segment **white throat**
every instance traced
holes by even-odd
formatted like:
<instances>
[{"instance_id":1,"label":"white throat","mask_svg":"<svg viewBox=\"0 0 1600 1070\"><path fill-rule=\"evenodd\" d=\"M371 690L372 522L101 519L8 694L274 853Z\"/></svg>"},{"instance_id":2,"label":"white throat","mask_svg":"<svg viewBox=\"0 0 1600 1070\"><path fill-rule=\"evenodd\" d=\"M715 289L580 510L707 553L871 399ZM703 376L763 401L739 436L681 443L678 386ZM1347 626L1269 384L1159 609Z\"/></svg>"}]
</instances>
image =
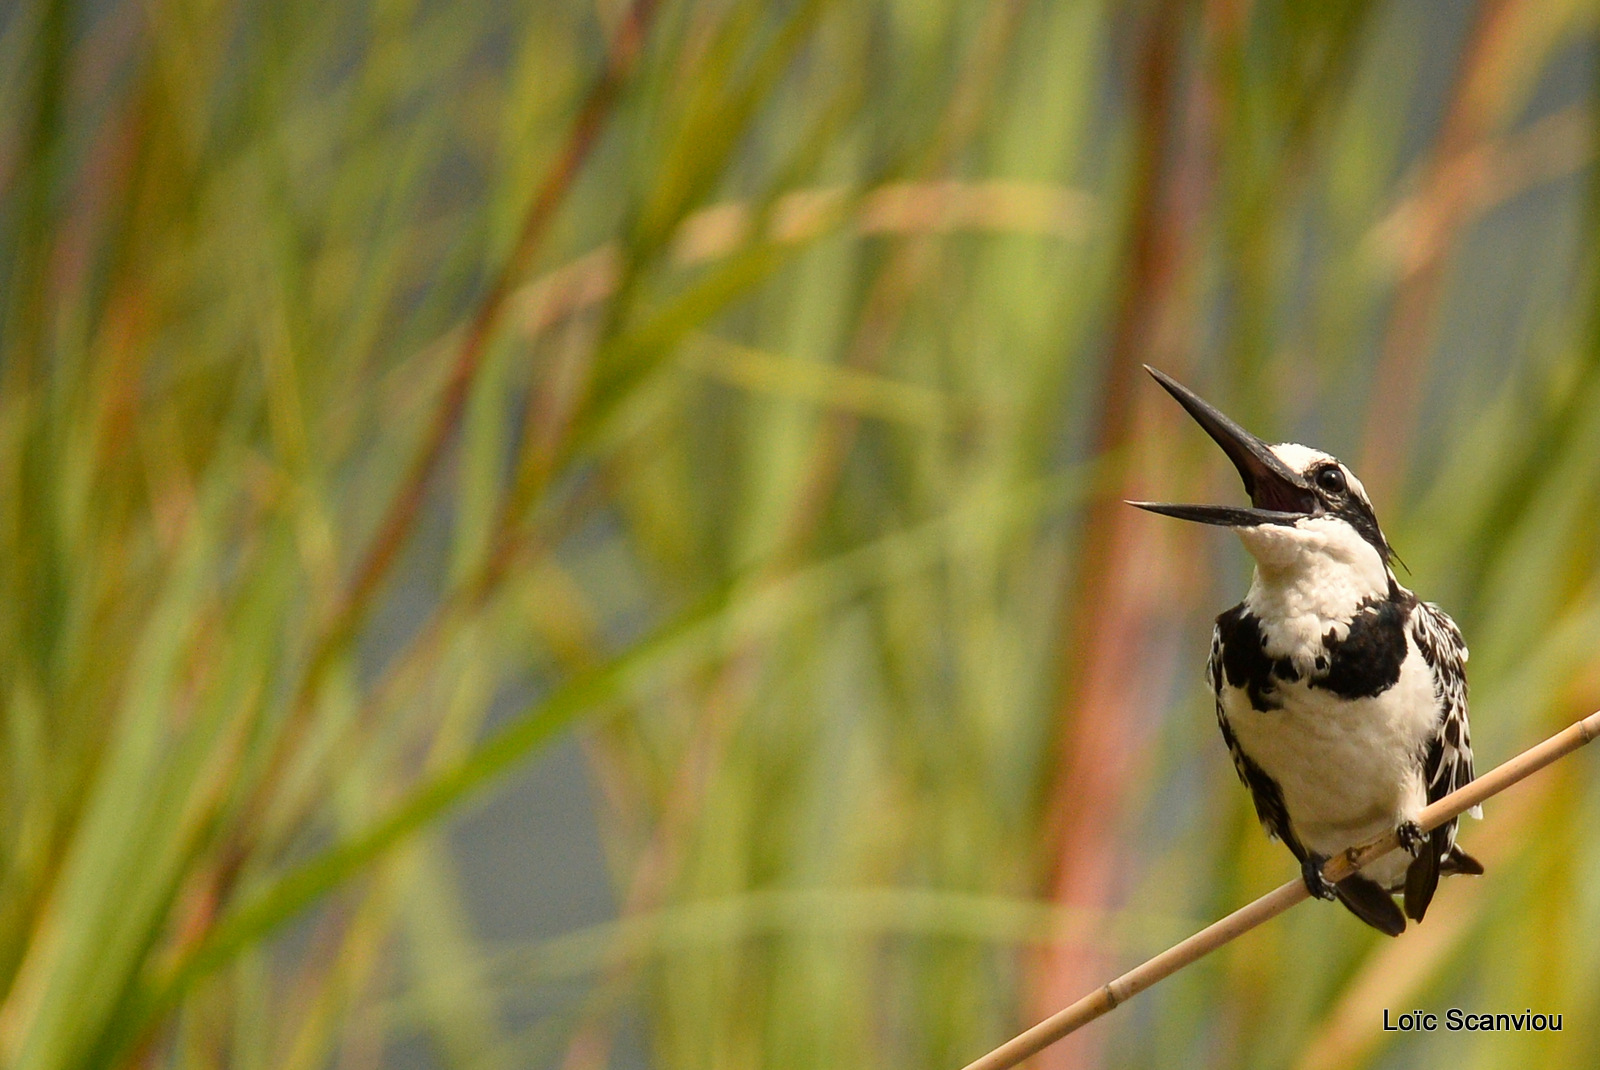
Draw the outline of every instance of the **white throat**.
<instances>
[{"instance_id":1,"label":"white throat","mask_svg":"<svg viewBox=\"0 0 1600 1070\"><path fill-rule=\"evenodd\" d=\"M1365 600L1386 598L1392 576L1379 552L1343 520L1326 515L1301 520L1292 526L1271 524L1235 529L1248 552L1256 559L1256 569L1244 605L1260 620L1273 656L1288 656L1318 648L1329 630L1340 640L1347 636L1350 621Z\"/></svg>"}]
</instances>

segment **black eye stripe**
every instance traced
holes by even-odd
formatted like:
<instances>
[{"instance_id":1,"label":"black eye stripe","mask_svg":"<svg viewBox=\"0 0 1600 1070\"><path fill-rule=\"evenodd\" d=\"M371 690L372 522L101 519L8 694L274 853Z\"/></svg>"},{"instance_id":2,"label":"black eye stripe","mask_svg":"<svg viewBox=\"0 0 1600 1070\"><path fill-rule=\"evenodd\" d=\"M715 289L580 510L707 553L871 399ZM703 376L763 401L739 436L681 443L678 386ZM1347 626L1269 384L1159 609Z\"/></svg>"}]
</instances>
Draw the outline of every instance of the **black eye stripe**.
<instances>
[{"instance_id":1,"label":"black eye stripe","mask_svg":"<svg viewBox=\"0 0 1600 1070\"><path fill-rule=\"evenodd\" d=\"M1352 493L1330 503L1329 512L1350 524L1361 537L1376 549L1387 560L1392 553L1380 530L1375 516L1370 506Z\"/></svg>"},{"instance_id":2,"label":"black eye stripe","mask_svg":"<svg viewBox=\"0 0 1600 1070\"><path fill-rule=\"evenodd\" d=\"M1374 547L1386 563L1392 558L1392 552L1379 527L1374 510L1364 493L1355 488L1342 465L1332 459L1318 458L1302 470L1301 477L1322 496L1327 513L1345 521L1370 545Z\"/></svg>"}]
</instances>

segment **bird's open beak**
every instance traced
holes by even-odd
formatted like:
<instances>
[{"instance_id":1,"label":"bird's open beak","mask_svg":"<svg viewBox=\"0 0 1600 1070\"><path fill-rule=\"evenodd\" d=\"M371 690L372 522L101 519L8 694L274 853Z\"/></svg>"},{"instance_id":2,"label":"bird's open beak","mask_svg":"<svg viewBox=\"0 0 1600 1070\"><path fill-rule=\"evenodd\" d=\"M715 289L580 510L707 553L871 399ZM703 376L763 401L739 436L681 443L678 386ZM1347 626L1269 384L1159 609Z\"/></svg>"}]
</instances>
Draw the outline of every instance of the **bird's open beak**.
<instances>
[{"instance_id":1,"label":"bird's open beak","mask_svg":"<svg viewBox=\"0 0 1600 1070\"><path fill-rule=\"evenodd\" d=\"M1234 527L1245 527L1266 524L1288 524L1323 511L1319 498L1265 443L1179 383L1158 370L1146 365L1146 371L1187 410L1232 460L1251 499L1253 508L1128 501L1128 504L1160 514L1197 522Z\"/></svg>"}]
</instances>

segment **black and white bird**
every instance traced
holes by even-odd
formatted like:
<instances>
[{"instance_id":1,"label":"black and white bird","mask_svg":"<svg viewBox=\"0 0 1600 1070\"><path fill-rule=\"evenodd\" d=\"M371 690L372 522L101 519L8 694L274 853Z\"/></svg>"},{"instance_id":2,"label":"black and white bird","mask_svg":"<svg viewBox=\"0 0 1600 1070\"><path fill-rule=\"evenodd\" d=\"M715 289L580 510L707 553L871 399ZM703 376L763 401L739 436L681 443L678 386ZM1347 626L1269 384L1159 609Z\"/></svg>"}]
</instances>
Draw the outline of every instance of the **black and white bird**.
<instances>
[{"instance_id":1,"label":"black and white bird","mask_svg":"<svg viewBox=\"0 0 1600 1070\"><path fill-rule=\"evenodd\" d=\"M1234 529L1257 564L1246 599L1217 617L1207 671L1221 731L1263 826L1299 859L1307 888L1317 898L1338 899L1361 920L1392 936L1403 931L1407 923L1391 894L1403 891L1405 915L1421 921L1442 873L1482 873L1482 865L1457 846L1455 819L1425 834L1415 822L1424 806L1473 780L1465 671L1468 652L1457 626L1443 611L1400 585L1391 567L1393 555L1361 483L1343 463L1321 451L1291 443L1269 446L1164 373L1146 368L1232 459L1251 498L1252 508L1129 502L1155 513ZM1322 878L1322 866L1334 853L1395 830L1404 846L1334 885Z\"/></svg>"}]
</instances>

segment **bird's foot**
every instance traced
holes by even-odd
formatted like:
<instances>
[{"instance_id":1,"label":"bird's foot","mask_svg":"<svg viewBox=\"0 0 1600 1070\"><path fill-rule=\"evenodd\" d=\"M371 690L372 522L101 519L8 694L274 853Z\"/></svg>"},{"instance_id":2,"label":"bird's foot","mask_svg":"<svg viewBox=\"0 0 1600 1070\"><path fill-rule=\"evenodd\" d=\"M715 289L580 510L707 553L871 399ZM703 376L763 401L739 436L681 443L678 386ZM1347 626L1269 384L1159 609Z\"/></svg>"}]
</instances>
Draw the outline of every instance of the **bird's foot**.
<instances>
[{"instance_id":1,"label":"bird's foot","mask_svg":"<svg viewBox=\"0 0 1600 1070\"><path fill-rule=\"evenodd\" d=\"M1333 900L1336 896L1335 886L1323 877L1322 870L1328 860L1326 856L1310 854L1302 862L1302 877L1308 891L1312 897L1325 900Z\"/></svg>"},{"instance_id":2,"label":"bird's foot","mask_svg":"<svg viewBox=\"0 0 1600 1070\"><path fill-rule=\"evenodd\" d=\"M1429 834L1423 831L1417 822L1408 820L1398 825L1396 829L1396 834L1400 847L1414 857L1418 856L1422 846L1429 840Z\"/></svg>"}]
</instances>

